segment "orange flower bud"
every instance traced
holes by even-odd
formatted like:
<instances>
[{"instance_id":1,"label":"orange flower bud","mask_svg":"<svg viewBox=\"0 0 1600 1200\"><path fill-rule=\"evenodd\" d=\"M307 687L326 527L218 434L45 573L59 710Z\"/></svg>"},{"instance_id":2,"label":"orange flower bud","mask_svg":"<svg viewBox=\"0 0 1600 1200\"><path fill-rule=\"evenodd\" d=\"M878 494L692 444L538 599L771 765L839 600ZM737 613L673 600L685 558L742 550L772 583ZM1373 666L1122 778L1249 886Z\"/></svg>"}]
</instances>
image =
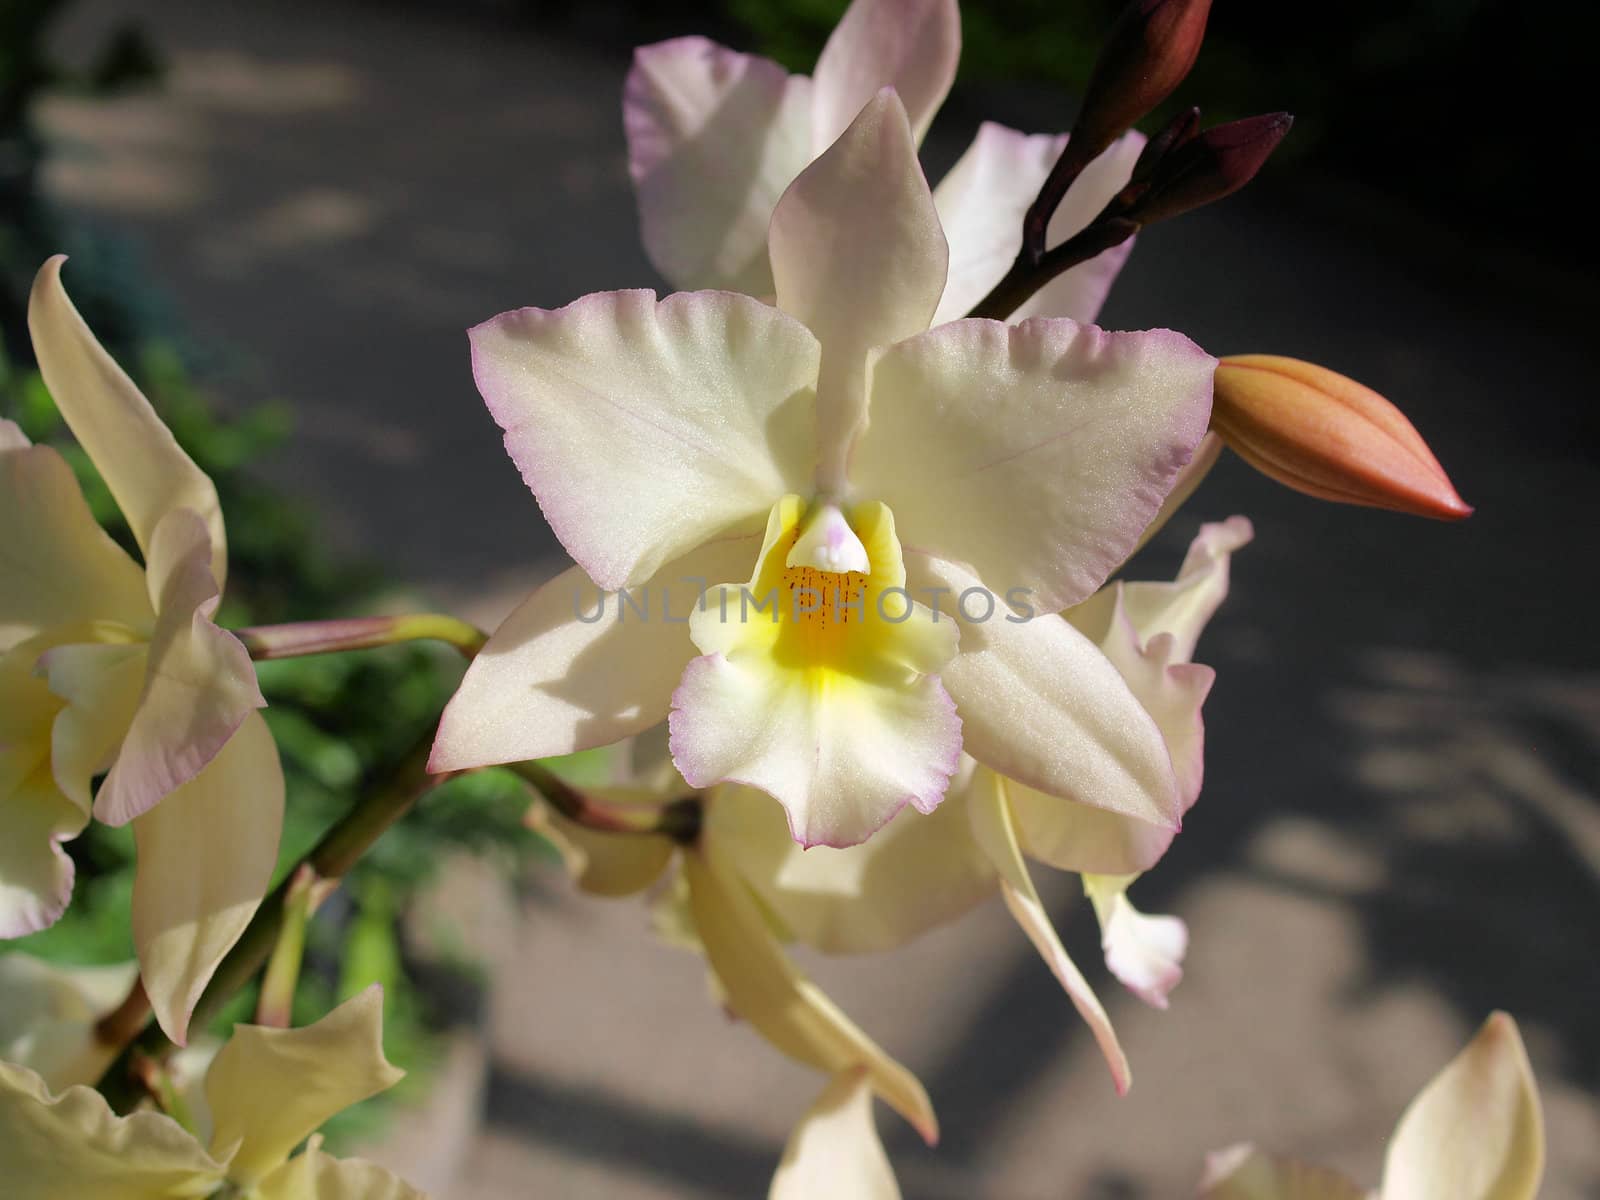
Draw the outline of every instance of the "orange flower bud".
<instances>
[{"instance_id":1,"label":"orange flower bud","mask_svg":"<svg viewBox=\"0 0 1600 1200\"><path fill-rule=\"evenodd\" d=\"M1223 358L1216 370L1212 426L1235 452L1257 469L1286 486L1322 499L1384 508L1439 519L1462 519L1474 510L1461 500L1440 464L1407 418L1384 397L1345 376L1308 362L1274 355L1245 355Z\"/></svg>"}]
</instances>

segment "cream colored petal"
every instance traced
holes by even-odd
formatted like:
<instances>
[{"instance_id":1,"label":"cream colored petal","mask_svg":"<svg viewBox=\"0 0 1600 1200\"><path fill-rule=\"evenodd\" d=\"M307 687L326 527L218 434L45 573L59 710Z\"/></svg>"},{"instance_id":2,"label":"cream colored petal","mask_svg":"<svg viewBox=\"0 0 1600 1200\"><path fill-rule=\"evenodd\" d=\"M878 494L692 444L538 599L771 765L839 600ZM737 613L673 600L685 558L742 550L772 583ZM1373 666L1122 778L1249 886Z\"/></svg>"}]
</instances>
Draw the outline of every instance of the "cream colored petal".
<instances>
[{"instance_id":1,"label":"cream colored petal","mask_svg":"<svg viewBox=\"0 0 1600 1200\"><path fill-rule=\"evenodd\" d=\"M778 308L806 323L822 345L817 400L818 482L823 491L843 492L846 454L866 412L867 351L926 330L945 284L948 251L930 191L919 164L905 109L892 90L875 95L836 142L801 174L781 198L773 215L769 244Z\"/></svg>"},{"instance_id":2,"label":"cream colored petal","mask_svg":"<svg viewBox=\"0 0 1600 1200\"><path fill-rule=\"evenodd\" d=\"M0 938L20 937L45 928L54 923L66 909L73 890L75 867L62 845L82 832L88 816L58 790L43 764L16 787L0 792Z\"/></svg>"},{"instance_id":3,"label":"cream colored petal","mask_svg":"<svg viewBox=\"0 0 1600 1200\"><path fill-rule=\"evenodd\" d=\"M313 1138L306 1151L271 1173L260 1185L254 1200L428 1200L425 1195L383 1167L360 1159L338 1159L323 1152L318 1144L319 1139Z\"/></svg>"},{"instance_id":4,"label":"cream colored petal","mask_svg":"<svg viewBox=\"0 0 1600 1200\"><path fill-rule=\"evenodd\" d=\"M1311 1165L1265 1154L1247 1143L1208 1154L1198 1200L1368 1200L1369 1192L1334 1172Z\"/></svg>"},{"instance_id":5,"label":"cream colored petal","mask_svg":"<svg viewBox=\"0 0 1600 1200\"><path fill-rule=\"evenodd\" d=\"M148 583L159 614L151 643L143 692L115 760L95 797L95 818L110 824L122 824L149 810L176 789L195 778L218 754L249 714L265 705L249 655L238 639L212 622L220 594L210 566L211 546L206 528L194 513L183 508L167 515L153 535L148 551Z\"/></svg>"},{"instance_id":6,"label":"cream colored petal","mask_svg":"<svg viewBox=\"0 0 1600 1200\"><path fill-rule=\"evenodd\" d=\"M769 1191L769 1200L900 1200L901 1194L876 1128L872 1109L873 1095L869 1081L861 1070L835 1076L792 1133Z\"/></svg>"},{"instance_id":7,"label":"cream colored petal","mask_svg":"<svg viewBox=\"0 0 1600 1200\"><path fill-rule=\"evenodd\" d=\"M1182 964L1190 940L1186 924L1175 916L1142 914L1125 895L1137 875L1083 875L1083 886L1092 903L1101 929L1102 948L1109 971L1141 999L1157 1009L1167 1009L1169 993L1183 978Z\"/></svg>"},{"instance_id":8,"label":"cream colored petal","mask_svg":"<svg viewBox=\"0 0 1600 1200\"><path fill-rule=\"evenodd\" d=\"M981 767L974 773L969 808L975 838L989 855L999 874L1007 907L1063 987L1076 1010L1089 1027L1111 1071L1118 1094L1124 1094L1132 1083L1129 1067L1106 1012L1089 985L1064 948L1028 874L1017 840L1003 781L991 771Z\"/></svg>"},{"instance_id":9,"label":"cream colored petal","mask_svg":"<svg viewBox=\"0 0 1600 1200\"><path fill-rule=\"evenodd\" d=\"M240 937L268 888L275 864L283 817L284 781L276 746L263 718L252 712L224 748L203 771L133 823L138 858L132 902L132 928L147 991L161 1027L174 1042L184 1044L193 1008L222 958Z\"/></svg>"},{"instance_id":10,"label":"cream colored petal","mask_svg":"<svg viewBox=\"0 0 1600 1200\"><path fill-rule=\"evenodd\" d=\"M793 1059L833 1075L856 1068L864 1069L875 1091L931 1144L937 1140L937 1121L921 1082L874 1043L792 964L774 937L750 892L716 846L686 852L683 861L691 913L709 962L727 996L729 1007L773 1046Z\"/></svg>"},{"instance_id":11,"label":"cream colored petal","mask_svg":"<svg viewBox=\"0 0 1600 1200\"><path fill-rule=\"evenodd\" d=\"M663 835L604 832L573 822L540 801L529 809L527 823L554 844L578 887L589 894L616 897L635 894L652 886L665 871L676 847L671 839ZM647 788L596 788L585 790L610 806L660 805L666 796Z\"/></svg>"},{"instance_id":12,"label":"cream colored petal","mask_svg":"<svg viewBox=\"0 0 1600 1200\"><path fill-rule=\"evenodd\" d=\"M823 154L882 88L893 87L904 105L915 137L920 144L955 77L961 48L961 26L957 0L854 0L832 33L816 63L812 95L812 154Z\"/></svg>"},{"instance_id":13,"label":"cream colored petal","mask_svg":"<svg viewBox=\"0 0 1600 1200\"><path fill-rule=\"evenodd\" d=\"M119 1047L100 1042L95 1036L94 1024L121 1002L137 977L137 963L92 967L63 967L19 952L0 956L0 1060L38 1072L53 1093L75 1085L93 1085L117 1054Z\"/></svg>"},{"instance_id":14,"label":"cream colored petal","mask_svg":"<svg viewBox=\"0 0 1600 1200\"><path fill-rule=\"evenodd\" d=\"M1172 662L1191 662L1200 634L1228 594L1231 556L1253 539L1253 526L1245 516L1235 516L1221 522L1204 524L1192 543L1175 580L1171 582L1130 582L1123 585L1123 606L1136 631L1145 643L1165 633L1174 639Z\"/></svg>"},{"instance_id":15,"label":"cream colored petal","mask_svg":"<svg viewBox=\"0 0 1600 1200\"><path fill-rule=\"evenodd\" d=\"M51 726L51 764L57 786L87 812L93 804L91 781L111 767L128 733L144 692L149 663L149 646L143 642L115 641L80 641L51 648L39 661L51 692L65 702ZM105 628L102 636L114 636L115 630Z\"/></svg>"},{"instance_id":16,"label":"cream colored petal","mask_svg":"<svg viewBox=\"0 0 1600 1200\"><path fill-rule=\"evenodd\" d=\"M993 867L972 836L959 776L943 804L927 815L908 806L863 844L845 848L818 846L803 851L792 839L780 805L756 789L733 785L717 788L706 800L703 838L725 848L726 856L790 936L828 953L876 952L893 948L964 914L996 890L997 881Z\"/></svg>"},{"instance_id":17,"label":"cream colored petal","mask_svg":"<svg viewBox=\"0 0 1600 1200\"><path fill-rule=\"evenodd\" d=\"M167 1116L145 1112L117 1118L100 1095L87 1087L73 1087L53 1097L37 1073L0 1061L0 1182L6 1200L184 1200L210 1196L223 1181L223 1171L191 1136Z\"/></svg>"},{"instance_id":18,"label":"cream colored petal","mask_svg":"<svg viewBox=\"0 0 1600 1200\"><path fill-rule=\"evenodd\" d=\"M684 37L637 48L623 91L624 126L644 245L653 264L678 290L722 289L769 297L774 290L767 252L767 235L773 209L782 193L810 160L811 82L762 57L738 53L701 37Z\"/></svg>"},{"instance_id":19,"label":"cream colored petal","mask_svg":"<svg viewBox=\"0 0 1600 1200\"><path fill-rule=\"evenodd\" d=\"M105 532L93 518L70 467L52 447L30 447L9 421L0 424L14 432L0 447L0 563L0 652L49 627L108 617L147 630L153 620L140 567Z\"/></svg>"},{"instance_id":20,"label":"cream colored petal","mask_svg":"<svg viewBox=\"0 0 1600 1200\"><path fill-rule=\"evenodd\" d=\"M241 1024L217 1056L208 1074L205 1089L214 1124L212 1152L232 1155L228 1174L233 1182L248 1185L259 1181L284 1163L295 1147L335 1114L394 1085L405 1075L386 1060L382 1047L383 991L374 984L312 1025L293 1030Z\"/></svg>"},{"instance_id":21,"label":"cream colored petal","mask_svg":"<svg viewBox=\"0 0 1600 1200\"><path fill-rule=\"evenodd\" d=\"M147 558L157 526L168 513L187 508L200 516L210 534L211 570L220 590L226 580L226 535L214 485L179 445L139 389L97 341L65 292L59 275L66 256L55 256L44 265L36 277L30 299L28 321L40 372L60 412L110 488Z\"/></svg>"},{"instance_id":22,"label":"cream colored petal","mask_svg":"<svg viewBox=\"0 0 1600 1200\"><path fill-rule=\"evenodd\" d=\"M474 659L441 719L429 768L435 772L556 756L618 741L662 721L685 667L698 653L690 638L688 620L707 587L747 576L761 546L759 536L714 540L665 565L648 581L625 596L601 592L578 567L572 567L535 591L505 620Z\"/></svg>"},{"instance_id":23,"label":"cream colored petal","mask_svg":"<svg viewBox=\"0 0 1600 1200\"><path fill-rule=\"evenodd\" d=\"M1544 1129L1539 1093L1515 1020L1504 1012L1492 1013L1473 1040L1411 1101L1388 1145L1381 1191L1382 1200L1534 1200L1544 1172Z\"/></svg>"}]
</instances>

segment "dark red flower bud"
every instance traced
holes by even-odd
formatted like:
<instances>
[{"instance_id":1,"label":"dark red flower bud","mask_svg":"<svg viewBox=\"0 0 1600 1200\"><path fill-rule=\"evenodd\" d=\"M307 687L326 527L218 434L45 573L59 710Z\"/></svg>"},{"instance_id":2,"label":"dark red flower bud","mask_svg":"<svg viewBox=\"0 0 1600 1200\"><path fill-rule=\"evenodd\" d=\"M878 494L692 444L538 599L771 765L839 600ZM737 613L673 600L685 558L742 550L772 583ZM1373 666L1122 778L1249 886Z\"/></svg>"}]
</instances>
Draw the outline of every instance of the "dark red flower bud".
<instances>
[{"instance_id":1,"label":"dark red flower bud","mask_svg":"<svg viewBox=\"0 0 1600 1200\"><path fill-rule=\"evenodd\" d=\"M1069 144L1087 164L1123 133L1168 98L1192 69L1202 43L1212 0L1132 0L1114 26L1096 62Z\"/></svg>"},{"instance_id":2,"label":"dark red flower bud","mask_svg":"<svg viewBox=\"0 0 1600 1200\"><path fill-rule=\"evenodd\" d=\"M1292 126L1293 117L1286 112L1254 117L1214 127L1178 146L1157 163L1147 191L1140 197L1130 215L1144 225L1169 218L1216 201L1244 186L1254 177Z\"/></svg>"}]
</instances>

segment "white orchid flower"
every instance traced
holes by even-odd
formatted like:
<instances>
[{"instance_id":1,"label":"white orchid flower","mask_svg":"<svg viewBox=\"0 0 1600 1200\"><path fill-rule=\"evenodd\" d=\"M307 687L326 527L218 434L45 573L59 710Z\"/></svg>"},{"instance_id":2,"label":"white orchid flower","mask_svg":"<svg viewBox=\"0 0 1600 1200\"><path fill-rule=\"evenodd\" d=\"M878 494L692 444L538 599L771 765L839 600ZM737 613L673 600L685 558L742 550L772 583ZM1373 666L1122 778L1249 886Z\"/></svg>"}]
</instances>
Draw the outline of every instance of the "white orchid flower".
<instances>
[{"instance_id":1,"label":"white orchid flower","mask_svg":"<svg viewBox=\"0 0 1600 1200\"><path fill-rule=\"evenodd\" d=\"M41 269L30 298L29 323L42 376L66 422L110 488L144 556L142 568L96 524L66 462L50 447L32 446L13 423L0 421L0 630L0 936L16 937L52 924L70 900L74 869L61 844L81 833L91 816L110 824L133 823L138 859L132 905L133 934L147 991L165 1032L181 1044L195 1002L221 958L242 932L270 882L281 826L285 791L276 748L258 709L264 704L247 651L213 622L228 563L216 488L177 444L143 395L94 338L61 286L59 256ZM102 771L106 776L91 800L91 782Z\"/></svg>"},{"instance_id":2,"label":"white orchid flower","mask_svg":"<svg viewBox=\"0 0 1600 1200\"><path fill-rule=\"evenodd\" d=\"M204 1094L210 1128L202 1139L166 1115L145 1111L117 1117L98 1093L80 1085L56 1093L32 1070L0 1061L0 1179L5 1179L8 1200L59 1200L63 1197L132 1200L229 1195L261 1200L425 1200L422 1194L374 1163L334 1158L323 1151L315 1131L333 1115L393 1085L404 1075L383 1056L381 1041L382 991L376 984L308 1027L291 1030L239 1024L205 1075Z\"/></svg>"},{"instance_id":3,"label":"white orchid flower","mask_svg":"<svg viewBox=\"0 0 1600 1200\"><path fill-rule=\"evenodd\" d=\"M918 143L928 130L955 77L962 39L956 0L855 0L831 35L812 76L793 75L771 60L734 51L702 37L683 37L637 49L624 90L624 118L644 244L655 266L678 289L720 288L768 298L777 290L767 251L768 228L778 199L805 167L829 148L881 88L892 85L902 98ZM961 318L1001 279L1022 247L1022 217L1066 144L1066 135L1028 135L985 121L968 150L932 192L949 246L949 270L933 323ZM1048 242L1053 246L1082 231L1128 181L1145 139L1131 131L1087 166L1050 220ZM1131 239L1060 275L1022 306L1012 319L1046 315L1092 322L1133 245Z\"/></svg>"},{"instance_id":4,"label":"white orchid flower","mask_svg":"<svg viewBox=\"0 0 1600 1200\"><path fill-rule=\"evenodd\" d=\"M1135 546L1205 432L1214 360L1176 332L1107 333L1063 319L957 321L928 330L945 284L946 245L901 101L888 89L873 96L837 142L799 175L777 206L769 233L777 307L726 292L594 294L560 310L521 309L472 330L475 378L546 518L578 565L526 600L478 656L443 719L431 766L438 771L555 755L622 739L671 715L672 755L691 786L736 780L767 791L786 807L793 837L804 845L850 845L864 840L907 804L928 813L941 801L962 751L1038 790L1174 827L1182 804L1160 730L1106 657L1065 620L1025 621L1017 606L1050 613L1085 600ZM595 588L631 589L651 610L585 620Z\"/></svg>"},{"instance_id":5,"label":"white orchid flower","mask_svg":"<svg viewBox=\"0 0 1600 1200\"><path fill-rule=\"evenodd\" d=\"M1472 1041L1410 1103L1389 1141L1380 1189L1371 1193L1336 1172L1264 1153L1245 1143L1208 1156L1199 1200L1535 1200L1544 1171L1545 1144L1542 1113L1537 1087L1515 1020L1507 1013L1492 1013Z\"/></svg>"}]
</instances>

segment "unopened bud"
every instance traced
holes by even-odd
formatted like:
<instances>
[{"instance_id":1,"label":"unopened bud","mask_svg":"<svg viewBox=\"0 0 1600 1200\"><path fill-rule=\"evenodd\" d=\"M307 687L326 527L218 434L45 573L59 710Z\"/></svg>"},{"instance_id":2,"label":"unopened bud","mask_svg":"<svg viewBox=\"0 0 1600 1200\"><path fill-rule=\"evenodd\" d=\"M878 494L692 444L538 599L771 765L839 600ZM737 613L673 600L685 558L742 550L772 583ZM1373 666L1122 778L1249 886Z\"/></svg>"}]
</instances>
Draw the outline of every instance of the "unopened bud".
<instances>
[{"instance_id":1,"label":"unopened bud","mask_svg":"<svg viewBox=\"0 0 1600 1200\"><path fill-rule=\"evenodd\" d=\"M1235 452L1261 472L1291 488L1327 500L1378 507L1444 520L1463 519L1474 510L1462 500L1423 439L1402 413L1380 394L1338 373L1304 361L1272 355L1242 355L1222 359L1216 371L1212 426Z\"/></svg>"},{"instance_id":2,"label":"unopened bud","mask_svg":"<svg viewBox=\"0 0 1600 1200\"><path fill-rule=\"evenodd\" d=\"M1224 124L1193 136L1170 152L1154 166L1154 176L1132 215L1144 225L1166 219L1222 199L1253 179L1291 127L1294 118L1288 113L1273 113Z\"/></svg>"},{"instance_id":3,"label":"unopened bud","mask_svg":"<svg viewBox=\"0 0 1600 1200\"><path fill-rule=\"evenodd\" d=\"M1085 163L1093 159L1118 137L1168 98L1192 69L1202 42L1212 0L1132 0L1116 22L1097 60L1070 141Z\"/></svg>"}]
</instances>

